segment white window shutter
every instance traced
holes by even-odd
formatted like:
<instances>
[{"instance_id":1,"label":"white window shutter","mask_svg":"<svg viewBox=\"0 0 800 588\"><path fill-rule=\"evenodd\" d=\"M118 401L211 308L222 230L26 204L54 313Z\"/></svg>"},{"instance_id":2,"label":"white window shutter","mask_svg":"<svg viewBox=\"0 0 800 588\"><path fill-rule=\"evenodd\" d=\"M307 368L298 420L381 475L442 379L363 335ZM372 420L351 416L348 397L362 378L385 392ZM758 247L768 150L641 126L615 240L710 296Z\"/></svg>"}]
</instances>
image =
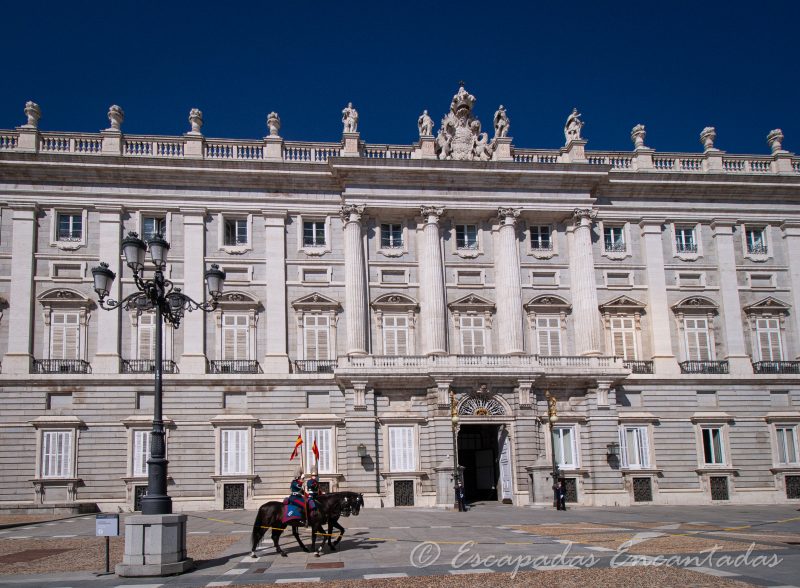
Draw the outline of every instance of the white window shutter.
<instances>
[{"instance_id":1,"label":"white window shutter","mask_svg":"<svg viewBox=\"0 0 800 588\"><path fill-rule=\"evenodd\" d=\"M147 461L149 457L149 447L150 435L149 431L142 430L134 432L133 463L133 476L146 476L148 473L148 466Z\"/></svg>"},{"instance_id":2,"label":"white window shutter","mask_svg":"<svg viewBox=\"0 0 800 588\"><path fill-rule=\"evenodd\" d=\"M648 427L641 427L639 430L640 434L641 454L641 466L644 468L650 468L650 455L649 442Z\"/></svg>"},{"instance_id":3,"label":"white window shutter","mask_svg":"<svg viewBox=\"0 0 800 588\"><path fill-rule=\"evenodd\" d=\"M625 468L629 467L628 449L627 444L627 438L626 429L623 425L619 429L620 456L621 460L621 467Z\"/></svg>"},{"instance_id":4,"label":"white window shutter","mask_svg":"<svg viewBox=\"0 0 800 588\"><path fill-rule=\"evenodd\" d=\"M138 326L138 359L146 360L150 360L154 359L155 353L155 315L150 313L140 315Z\"/></svg>"}]
</instances>

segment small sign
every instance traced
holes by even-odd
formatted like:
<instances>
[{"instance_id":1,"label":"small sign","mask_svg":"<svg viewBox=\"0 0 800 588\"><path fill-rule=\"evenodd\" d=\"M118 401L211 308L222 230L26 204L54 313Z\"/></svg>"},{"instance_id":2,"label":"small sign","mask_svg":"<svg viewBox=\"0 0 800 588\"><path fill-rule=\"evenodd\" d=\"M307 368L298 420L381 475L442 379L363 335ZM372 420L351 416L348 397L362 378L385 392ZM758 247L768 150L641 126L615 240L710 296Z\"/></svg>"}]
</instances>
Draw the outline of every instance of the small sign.
<instances>
[{"instance_id":1,"label":"small sign","mask_svg":"<svg viewBox=\"0 0 800 588\"><path fill-rule=\"evenodd\" d=\"M96 517L96 536L119 536L119 514L98 514Z\"/></svg>"}]
</instances>

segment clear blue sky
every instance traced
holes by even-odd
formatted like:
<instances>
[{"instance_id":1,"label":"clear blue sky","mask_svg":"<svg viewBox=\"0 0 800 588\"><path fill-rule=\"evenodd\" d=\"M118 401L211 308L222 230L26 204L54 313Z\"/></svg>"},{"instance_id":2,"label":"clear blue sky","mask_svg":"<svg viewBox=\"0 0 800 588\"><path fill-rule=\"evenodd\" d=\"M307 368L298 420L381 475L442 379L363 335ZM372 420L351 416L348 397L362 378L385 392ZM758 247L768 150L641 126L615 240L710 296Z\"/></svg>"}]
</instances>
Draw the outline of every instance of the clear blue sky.
<instances>
[{"instance_id":1,"label":"clear blue sky","mask_svg":"<svg viewBox=\"0 0 800 588\"><path fill-rule=\"evenodd\" d=\"M266 113L277 110L283 122L282 135L287 140L338 141L341 135L340 110L351 100L359 111L361 136L366 142L409 144L417 139L416 118L426 107L438 125L461 78L477 99L476 112L486 129L499 103L508 109L515 146L547 149L563 144L563 123L574 105L583 113L589 149L631 149L629 131L636 122L647 125L647 145L662 151L701 151L698 134L706 124L717 127L717 147L735 153L768 153L765 135L776 126L784 129L785 148L800 153L800 73L798 67L800 1L544 2L308 2L80 2L4 2L0 8L2 27L0 129L24 123L23 104L29 98L41 104L43 130L96 131L107 126L106 111L112 102L122 106L127 116L122 129L130 133L179 134L188 130L187 113L192 106L203 109L207 137L260 138L266 134Z\"/></svg>"}]
</instances>

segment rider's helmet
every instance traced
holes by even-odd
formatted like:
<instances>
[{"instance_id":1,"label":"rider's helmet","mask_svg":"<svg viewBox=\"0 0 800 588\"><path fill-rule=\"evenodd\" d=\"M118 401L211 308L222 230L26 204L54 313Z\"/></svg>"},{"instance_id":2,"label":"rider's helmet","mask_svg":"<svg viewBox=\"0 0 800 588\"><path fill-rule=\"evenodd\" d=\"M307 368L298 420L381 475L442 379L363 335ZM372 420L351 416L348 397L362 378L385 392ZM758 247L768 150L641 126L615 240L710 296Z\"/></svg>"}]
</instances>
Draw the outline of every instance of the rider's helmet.
<instances>
[{"instance_id":1,"label":"rider's helmet","mask_svg":"<svg viewBox=\"0 0 800 588\"><path fill-rule=\"evenodd\" d=\"M319 485L317 480L316 477L312 477L308 479L307 484L307 488L308 492L313 493L317 493L319 489Z\"/></svg>"},{"instance_id":2,"label":"rider's helmet","mask_svg":"<svg viewBox=\"0 0 800 588\"><path fill-rule=\"evenodd\" d=\"M294 493L302 493L302 481L299 479L294 479L291 483L291 492Z\"/></svg>"}]
</instances>

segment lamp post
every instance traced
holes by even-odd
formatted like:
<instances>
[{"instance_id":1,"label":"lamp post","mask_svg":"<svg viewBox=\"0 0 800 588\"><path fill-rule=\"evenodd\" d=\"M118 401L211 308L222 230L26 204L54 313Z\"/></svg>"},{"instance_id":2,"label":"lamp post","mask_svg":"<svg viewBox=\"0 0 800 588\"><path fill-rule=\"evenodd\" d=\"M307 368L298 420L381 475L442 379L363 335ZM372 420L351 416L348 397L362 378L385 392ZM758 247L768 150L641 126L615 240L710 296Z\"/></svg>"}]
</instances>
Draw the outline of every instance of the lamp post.
<instances>
[{"instance_id":1,"label":"lamp post","mask_svg":"<svg viewBox=\"0 0 800 588\"><path fill-rule=\"evenodd\" d=\"M163 274L170 245L160 234L146 243L131 231L122 242L122 252L128 266L132 271L137 291L120 300L106 299L116 276L104 261L92 270L95 291L99 298L99 306L105 310L113 310L119 308L139 314L146 311L155 310L155 364L154 413L150 438L150 456L148 460L148 482L147 493L142 499L142 515L166 515L172 513L172 502L167 493L167 461L165 457L164 425L162 411L162 320L177 328L185 312L197 309L208 313L216 308L223 289L225 274L215 263L205 273L205 279L211 298L210 302L198 303L183 293ZM155 268L152 279L144 279L145 254L148 249Z\"/></svg>"},{"instance_id":2,"label":"lamp post","mask_svg":"<svg viewBox=\"0 0 800 588\"><path fill-rule=\"evenodd\" d=\"M455 397L455 392L451 389L449 393L450 397L451 418L453 449L453 462L454 468L453 472L454 490L454 506L456 511L460 511L459 489L460 475L458 460L457 435L457 430L459 419L456 408Z\"/></svg>"},{"instance_id":3,"label":"lamp post","mask_svg":"<svg viewBox=\"0 0 800 588\"><path fill-rule=\"evenodd\" d=\"M554 497L554 506L558 509L558 468L556 458L556 439L554 429L554 424L558 421L557 406L557 399L547 390L545 394L548 404L548 416L551 438L552 474Z\"/></svg>"}]
</instances>

